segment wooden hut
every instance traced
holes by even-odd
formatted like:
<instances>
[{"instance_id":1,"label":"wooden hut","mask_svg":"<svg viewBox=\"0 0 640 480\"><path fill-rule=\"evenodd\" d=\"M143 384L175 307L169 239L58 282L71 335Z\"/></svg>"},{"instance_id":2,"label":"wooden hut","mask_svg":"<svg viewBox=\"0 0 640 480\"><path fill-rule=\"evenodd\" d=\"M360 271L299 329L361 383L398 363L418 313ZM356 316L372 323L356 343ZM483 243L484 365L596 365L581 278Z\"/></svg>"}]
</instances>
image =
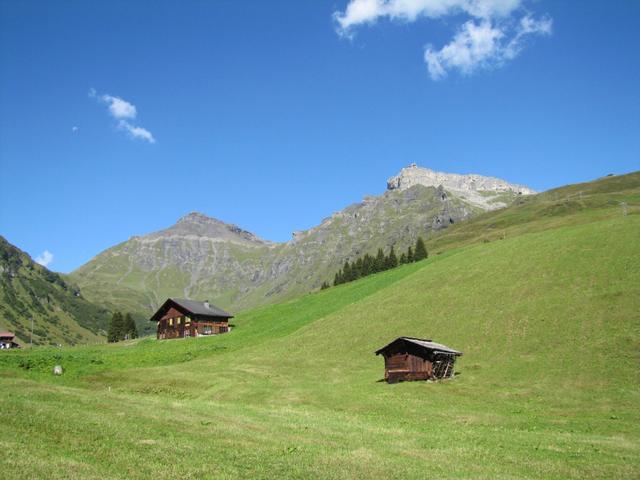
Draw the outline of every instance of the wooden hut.
<instances>
[{"instance_id":1,"label":"wooden hut","mask_svg":"<svg viewBox=\"0 0 640 480\"><path fill-rule=\"evenodd\" d=\"M206 301L198 301L183 299L169 298L149 320L157 322L157 339L168 339L227 333L231 329L228 322L232 315Z\"/></svg>"},{"instance_id":2,"label":"wooden hut","mask_svg":"<svg viewBox=\"0 0 640 480\"><path fill-rule=\"evenodd\" d=\"M400 381L431 380L448 378L454 376L454 365L457 357L462 355L462 353L444 345L429 340L410 337L399 337L387 345L376 351L376 355L383 355L385 362L385 374L384 379L389 383L395 383Z\"/></svg>"}]
</instances>

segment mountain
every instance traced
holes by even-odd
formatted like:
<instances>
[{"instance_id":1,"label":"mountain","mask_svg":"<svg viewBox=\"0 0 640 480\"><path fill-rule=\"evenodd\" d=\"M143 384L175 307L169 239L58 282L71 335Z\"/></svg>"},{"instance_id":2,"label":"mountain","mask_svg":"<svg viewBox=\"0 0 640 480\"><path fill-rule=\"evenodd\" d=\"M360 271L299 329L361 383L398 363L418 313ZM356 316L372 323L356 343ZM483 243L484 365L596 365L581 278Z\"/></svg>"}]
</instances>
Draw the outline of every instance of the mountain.
<instances>
[{"instance_id":1,"label":"mountain","mask_svg":"<svg viewBox=\"0 0 640 480\"><path fill-rule=\"evenodd\" d=\"M419 185L435 187L441 186L449 192L483 210L493 210L507 206L516 198L521 195L531 195L537 193L532 189L522 185L512 184L501 179L473 174L462 175L439 172L426 168L419 167L414 163L402 169L398 175L390 178L387 182L387 188L391 190L397 189L402 190L410 188L415 185Z\"/></svg>"},{"instance_id":2,"label":"mountain","mask_svg":"<svg viewBox=\"0 0 640 480\"><path fill-rule=\"evenodd\" d=\"M252 233L242 229L235 225L228 224L213 218L211 218L197 212L193 212L178 220L176 224L162 231L150 234L144 237L144 240L153 241L160 238L179 238L183 237L198 238L206 238L215 239L220 242L226 242L249 246L265 246L272 243L261 239Z\"/></svg>"},{"instance_id":3,"label":"mountain","mask_svg":"<svg viewBox=\"0 0 640 480\"><path fill-rule=\"evenodd\" d=\"M32 445L28 455L3 455L0 466L18 478L176 478L233 478L332 479L336 478L461 479L640 479L640 419L638 383L640 329L640 172L567 187L523 198L508 208L485 213L441 231L430 245L438 245L427 260L402 266L346 284L238 314L233 331L225 335L164 341L147 338L118 344L55 349L0 355L0 402L4 414L0 442L7 452L19 452ZM389 386L383 382L384 361L373 352L400 335L431 338L465 353L456 364L456 378L443 382L407 382ZM64 365L64 378L51 376L53 364ZM187 452L176 455L155 454L167 451Z\"/></svg>"},{"instance_id":4,"label":"mountain","mask_svg":"<svg viewBox=\"0 0 640 480\"><path fill-rule=\"evenodd\" d=\"M72 277L83 289L88 298L107 307L126 304L142 318L170 296L205 299L232 311L282 300L316 289L325 280L331 281L335 272L347 261L368 252L374 254L378 248L404 249L421 235L426 236L533 191L500 180L474 175L471 180L452 181L456 176L440 176L450 188L428 179L430 170L409 166L390 182L386 192L379 196L371 196L323 220L320 225L305 231L295 232L291 241L283 243L268 242L236 226L193 212L178 220L176 224L162 231L132 238L103 252L73 273Z\"/></svg>"},{"instance_id":5,"label":"mountain","mask_svg":"<svg viewBox=\"0 0 640 480\"><path fill-rule=\"evenodd\" d=\"M101 341L109 318L109 313L103 308L97 307L84 299L79 288L64 279L59 275L36 263L25 253L0 236L0 329L14 332L18 338L18 342L24 345L30 341L33 318L33 345L56 344L65 344L70 345Z\"/></svg>"}]
</instances>

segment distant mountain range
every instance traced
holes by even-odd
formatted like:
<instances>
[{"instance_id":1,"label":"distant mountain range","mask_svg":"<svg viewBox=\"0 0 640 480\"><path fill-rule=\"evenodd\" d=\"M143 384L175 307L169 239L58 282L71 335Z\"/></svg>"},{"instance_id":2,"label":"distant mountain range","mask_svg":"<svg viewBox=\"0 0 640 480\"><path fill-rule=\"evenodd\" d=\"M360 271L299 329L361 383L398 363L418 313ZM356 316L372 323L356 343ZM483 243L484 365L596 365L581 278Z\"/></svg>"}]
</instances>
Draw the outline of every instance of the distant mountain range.
<instances>
[{"instance_id":1,"label":"distant mountain range","mask_svg":"<svg viewBox=\"0 0 640 480\"><path fill-rule=\"evenodd\" d=\"M16 334L19 343L24 345L32 339L34 345L59 344L70 345L102 340L110 315L106 309L94 305L83 298L79 288L55 273L36 263L25 253L0 236L0 330L7 330Z\"/></svg>"},{"instance_id":2,"label":"distant mountain range","mask_svg":"<svg viewBox=\"0 0 640 480\"><path fill-rule=\"evenodd\" d=\"M295 233L290 241L283 243L268 242L237 226L194 212L183 217L174 225L162 231L132 238L103 252L71 274L71 278L80 285L84 295L95 303L109 309L122 308L136 313L141 320L168 297L174 296L197 299L206 299L226 309L233 311L290 298L318 288L323 281L329 281L344 262L368 252L373 254L379 248L389 249L392 245L401 250L414 243L418 236L428 237L434 232L483 212L506 206L520 196L535 193L532 189L494 178L477 175L445 174L411 165L387 181L387 191L379 196L371 196L332 215L313 228Z\"/></svg>"}]
</instances>

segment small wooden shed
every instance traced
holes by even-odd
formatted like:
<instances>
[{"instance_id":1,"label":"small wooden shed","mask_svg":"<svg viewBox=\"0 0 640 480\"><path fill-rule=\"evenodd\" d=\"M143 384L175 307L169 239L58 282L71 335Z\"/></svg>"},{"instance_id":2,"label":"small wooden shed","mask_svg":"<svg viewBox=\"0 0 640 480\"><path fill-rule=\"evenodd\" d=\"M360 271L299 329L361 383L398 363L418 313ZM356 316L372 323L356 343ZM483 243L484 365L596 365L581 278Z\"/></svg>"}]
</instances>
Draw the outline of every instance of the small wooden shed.
<instances>
[{"instance_id":1,"label":"small wooden shed","mask_svg":"<svg viewBox=\"0 0 640 480\"><path fill-rule=\"evenodd\" d=\"M376 351L376 355L383 355L385 362L385 374L384 379L389 383L395 383L400 381L431 380L449 378L454 375L454 365L457 357L463 353L428 339L423 339L411 337L399 337L387 345Z\"/></svg>"}]
</instances>

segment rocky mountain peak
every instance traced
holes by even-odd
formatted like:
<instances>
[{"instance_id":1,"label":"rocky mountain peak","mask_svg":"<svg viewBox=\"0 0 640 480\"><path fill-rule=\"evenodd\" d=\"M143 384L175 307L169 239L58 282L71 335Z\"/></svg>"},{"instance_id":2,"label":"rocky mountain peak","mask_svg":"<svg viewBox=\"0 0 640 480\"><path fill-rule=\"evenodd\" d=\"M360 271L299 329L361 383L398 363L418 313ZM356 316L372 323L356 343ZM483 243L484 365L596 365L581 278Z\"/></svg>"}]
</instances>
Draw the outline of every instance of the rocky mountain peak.
<instances>
[{"instance_id":1,"label":"rocky mountain peak","mask_svg":"<svg viewBox=\"0 0 640 480\"><path fill-rule=\"evenodd\" d=\"M390 190L396 189L403 190L417 184L436 187L442 185L445 189L457 191L466 191L511 192L526 195L538 193L531 188L521 185L513 184L501 179L493 177L489 177L476 174L458 174L439 172L426 168L417 166L414 162L408 166L402 168L398 175L390 178L387 182L387 188Z\"/></svg>"},{"instance_id":2,"label":"rocky mountain peak","mask_svg":"<svg viewBox=\"0 0 640 480\"><path fill-rule=\"evenodd\" d=\"M441 187L458 195L482 209L489 210L505 206L507 202L499 201L499 197L536 194L536 191L526 186L510 183L502 179L474 174L459 174L439 172L412 164L406 167L402 168L398 175L387 179L387 190L405 190L419 184L428 187Z\"/></svg>"},{"instance_id":3,"label":"rocky mountain peak","mask_svg":"<svg viewBox=\"0 0 640 480\"><path fill-rule=\"evenodd\" d=\"M205 215L197 211L193 211L183 216L178 219L177 223L199 223L214 222L223 223L218 220L214 218Z\"/></svg>"},{"instance_id":4,"label":"rocky mountain peak","mask_svg":"<svg viewBox=\"0 0 640 480\"><path fill-rule=\"evenodd\" d=\"M247 244L251 244L266 245L270 243L243 229L233 224L229 224L215 218L209 217L199 212L193 211L182 217L172 226L164 230L146 236L143 238L154 240L160 238L164 238L177 236L184 237L197 237L210 239L218 241L226 241Z\"/></svg>"}]
</instances>

